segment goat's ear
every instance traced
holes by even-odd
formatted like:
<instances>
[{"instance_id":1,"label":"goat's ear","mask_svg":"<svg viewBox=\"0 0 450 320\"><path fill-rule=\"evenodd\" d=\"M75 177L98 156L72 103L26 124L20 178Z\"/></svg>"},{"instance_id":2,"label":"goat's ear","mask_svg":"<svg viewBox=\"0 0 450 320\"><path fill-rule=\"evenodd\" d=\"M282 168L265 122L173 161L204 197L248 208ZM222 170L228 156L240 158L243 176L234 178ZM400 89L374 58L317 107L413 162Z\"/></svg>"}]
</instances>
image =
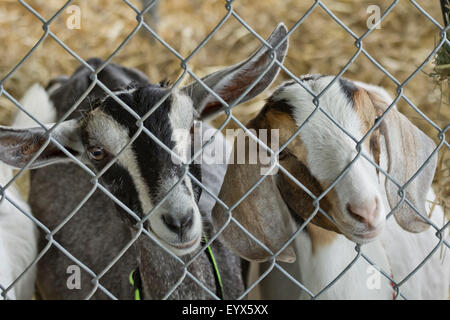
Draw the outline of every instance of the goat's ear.
<instances>
[{"instance_id":1,"label":"goat's ear","mask_svg":"<svg viewBox=\"0 0 450 320\"><path fill-rule=\"evenodd\" d=\"M217 94L227 103L232 103L251 86L273 61L272 65L262 78L238 103L242 103L256 96L266 89L273 81L276 77L280 69L271 56L269 48L264 45L246 60L233 66L218 71L202 78L203 82ZM195 81L183 89L193 100L194 106L203 119L213 116L223 110L224 106L199 83ZM275 52L277 60L282 63L287 52L288 47L287 31L285 24L279 24L267 40L267 43L273 48L279 45Z\"/></svg>"},{"instance_id":2,"label":"goat's ear","mask_svg":"<svg viewBox=\"0 0 450 320\"><path fill-rule=\"evenodd\" d=\"M427 160L431 155L436 147L435 142L414 125L394 107L385 116L380 126L380 131L384 138L386 146L387 170L388 174L396 180L400 185L404 185L419 169ZM436 167L437 159L435 154L420 172L405 189L405 196L411 203L422 215L427 216L426 205L426 197L431 186ZM395 219L403 229L412 232L422 232L428 228L429 224L424 220L404 201L394 214ZM369 95L378 113L384 112L392 101L388 94L382 88L369 88ZM398 188L390 179L386 178L385 187L388 200L391 208L395 208L402 198L398 194Z\"/></svg>"},{"instance_id":3,"label":"goat's ear","mask_svg":"<svg viewBox=\"0 0 450 320\"><path fill-rule=\"evenodd\" d=\"M25 129L17 129L0 126L0 161L1 161L13 167L20 168L24 167L35 155L46 142L48 138L46 130L41 127ZM74 155L79 157L83 152L83 148L78 121L74 120L70 120L61 123L52 133L52 137ZM53 163L66 161L70 160L58 147L54 142L50 141L47 146L31 164L30 169L42 167ZM52 125L47 125L48 129Z\"/></svg>"},{"instance_id":4,"label":"goat's ear","mask_svg":"<svg viewBox=\"0 0 450 320\"><path fill-rule=\"evenodd\" d=\"M231 216L239 222L246 230L270 249L275 254L286 242L293 231L291 218L288 209L280 195L274 180L275 176L269 175L231 212ZM218 197L229 207L238 202L257 181L261 176L263 167L258 164L248 164L248 137L245 138L245 153L247 158L243 164L238 163L236 147L238 140L244 138L238 136L234 145L233 160L228 166L224 181ZM232 251L243 258L252 261L267 261L271 256L268 252L249 236L231 219L221 234L221 238ZM229 215L220 203L216 203L212 213L214 225L217 231L229 221ZM292 247L288 246L277 256L277 260L287 262L295 261L295 253Z\"/></svg>"}]
</instances>

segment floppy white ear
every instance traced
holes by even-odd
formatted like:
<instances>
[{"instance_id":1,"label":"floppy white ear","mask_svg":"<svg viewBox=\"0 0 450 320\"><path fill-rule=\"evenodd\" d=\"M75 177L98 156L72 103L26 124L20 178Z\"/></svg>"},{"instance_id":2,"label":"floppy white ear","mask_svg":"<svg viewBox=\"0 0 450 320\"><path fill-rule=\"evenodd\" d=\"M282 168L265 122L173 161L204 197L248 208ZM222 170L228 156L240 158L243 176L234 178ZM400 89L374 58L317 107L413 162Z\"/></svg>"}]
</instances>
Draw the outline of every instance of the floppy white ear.
<instances>
[{"instance_id":1,"label":"floppy white ear","mask_svg":"<svg viewBox=\"0 0 450 320\"><path fill-rule=\"evenodd\" d=\"M400 185L404 185L419 169L428 159L436 147L432 139L415 126L403 115L396 108L392 108L385 116L380 126L380 132L384 136L386 144L388 167L387 171ZM422 215L427 216L426 205L426 197L430 189L436 168L437 158L435 154L428 162L423 169L406 188L406 197ZM394 214L395 219L403 229L412 232L422 232L430 226L408 205L404 201ZM370 86L369 95L375 107L381 111L385 111L391 102L386 93L380 94L380 87L375 90ZM386 177L386 191L388 200L391 208L395 208L402 198L398 194L398 187Z\"/></svg>"},{"instance_id":2,"label":"floppy white ear","mask_svg":"<svg viewBox=\"0 0 450 320\"><path fill-rule=\"evenodd\" d=\"M39 150L47 140L46 132L42 127L23 129L18 129L0 126L0 161L16 168L21 168L25 166ZM84 149L81 141L81 137L79 130L78 121L74 120L68 120L60 124L53 133L55 140L62 145L75 156L81 155ZM51 141L48 145L32 164L29 168L32 169L42 167L54 163L67 161L71 160ZM50 128L51 124L46 127Z\"/></svg>"},{"instance_id":3,"label":"floppy white ear","mask_svg":"<svg viewBox=\"0 0 450 320\"><path fill-rule=\"evenodd\" d=\"M232 211L231 215L249 232L268 247L274 253L282 247L292 233L290 213L279 192L275 182L275 176L268 176ZM245 164L238 164L236 154L237 138L234 145L235 155L233 163L228 165L227 172L220 192L218 197L229 207L235 204L257 181L261 176L261 168L260 164L249 164L247 157ZM266 261L271 255L236 225L233 221L221 233L221 238L232 251L243 258L252 261ZM217 203L214 208L212 214L213 220L216 230L222 227L228 220L228 214L221 205ZM292 247L288 247L277 256L277 260L285 262L295 262L295 253ZM246 156L248 157L248 138L246 138Z\"/></svg>"},{"instance_id":4,"label":"floppy white ear","mask_svg":"<svg viewBox=\"0 0 450 320\"><path fill-rule=\"evenodd\" d=\"M263 46L246 60L233 66L218 71L202 78L203 82L217 94L227 103L232 103L251 86L272 62L273 58L270 55L270 50L265 46ZM224 106L199 83L195 81L182 89L192 98L194 106L203 119L214 115L223 110ZM287 52L288 46L288 39L283 40L287 33L287 27L283 24L279 24L266 41L273 47L278 45L283 41L279 47L275 50L277 61L282 62ZM238 103L242 103L254 97L259 94L271 84L276 77L280 68L275 62L260 80Z\"/></svg>"}]
</instances>

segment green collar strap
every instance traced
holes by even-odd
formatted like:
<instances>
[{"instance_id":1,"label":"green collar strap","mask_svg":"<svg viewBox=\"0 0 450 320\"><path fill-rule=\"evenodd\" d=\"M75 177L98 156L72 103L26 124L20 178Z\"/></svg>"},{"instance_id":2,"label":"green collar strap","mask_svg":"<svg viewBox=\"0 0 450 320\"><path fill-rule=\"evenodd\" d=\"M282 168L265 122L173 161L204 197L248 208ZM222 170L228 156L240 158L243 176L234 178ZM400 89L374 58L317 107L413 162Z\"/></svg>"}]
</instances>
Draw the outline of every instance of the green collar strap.
<instances>
[{"instance_id":1,"label":"green collar strap","mask_svg":"<svg viewBox=\"0 0 450 320\"><path fill-rule=\"evenodd\" d=\"M216 289L216 294L222 301L224 298L224 293L222 281L219 269L212 250L211 246L208 246L205 251L208 253L207 255L213 267L214 271L214 275L216 283L217 291ZM203 233L203 238L205 243L209 242L208 241L208 240L205 233Z\"/></svg>"},{"instance_id":2,"label":"green collar strap","mask_svg":"<svg viewBox=\"0 0 450 320\"><path fill-rule=\"evenodd\" d=\"M141 300L141 296L140 292L141 288L141 282L140 278L139 269L132 270L129 276L129 281L130 285L134 288L134 300Z\"/></svg>"}]
</instances>

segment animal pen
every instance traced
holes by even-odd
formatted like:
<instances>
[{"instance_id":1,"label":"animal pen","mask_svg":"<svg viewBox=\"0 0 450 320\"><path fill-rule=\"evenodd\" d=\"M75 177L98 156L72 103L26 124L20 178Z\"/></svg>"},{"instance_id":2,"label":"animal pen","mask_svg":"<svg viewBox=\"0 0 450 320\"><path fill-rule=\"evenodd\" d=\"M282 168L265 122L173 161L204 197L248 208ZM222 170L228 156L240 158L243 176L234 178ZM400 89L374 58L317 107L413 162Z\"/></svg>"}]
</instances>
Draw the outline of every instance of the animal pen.
<instances>
[{"instance_id":1,"label":"animal pen","mask_svg":"<svg viewBox=\"0 0 450 320\"><path fill-rule=\"evenodd\" d=\"M380 268L364 251L364 245L354 244L354 256L332 281L318 291L313 292L285 269L285 265L277 261L277 256L294 241L316 215L321 215L333 223L332 219L321 206L321 201L339 182L357 159L365 157L360 150L365 138L355 142L357 155L342 172L318 195L311 194L315 209L310 218L303 221L282 247L273 252L257 237L245 229L233 215L233 210L269 176L267 172L233 204L225 204L216 193L209 190L187 170L182 178L189 177L206 193L212 196L227 215L227 222L202 243L202 252L220 238L228 224L234 224L270 255L266 270L259 274L253 273L238 299L259 298L259 284L272 272L278 272L313 299L319 298L339 282L355 263L363 261L391 282L395 299L409 299L402 289L433 256L448 262L450 203L450 146L447 134L450 124L449 92L450 54L449 27L441 17L449 1L374 1L328 0L316 1L238 0L232 1L170 0L152 1L124 0L65 1L61 0L6 0L0 2L0 125L9 126L18 113L29 114L19 101L33 84L40 83L45 87L51 80L63 75L71 75L77 67L83 66L89 70L91 80L88 90L76 97L65 115L50 127L33 117L36 126L46 129L48 143L55 141L52 132L74 112L95 86L104 91L105 96L111 96L142 125L145 119L136 115L128 105L117 97L114 88L108 88L97 76L107 65L114 63L139 70L153 81L169 80L169 92L173 92L194 81L223 105L223 112L208 122L225 135L226 129L241 129L249 134L246 123L258 114L275 87L287 80L304 87L301 74L328 74L334 77L321 93L310 95L317 112L327 114L321 106L321 98L330 87L344 78L384 87L394 99L371 130L375 129L395 106L416 126L435 142L436 146L406 183L399 183L372 160L365 158L396 186L400 200L387 215L387 219L394 219L394 213L402 206L408 206L433 230L435 244L421 261L402 278L392 277L392 271ZM118 299L101 280L134 244L138 236L147 237L158 244L159 240L144 227L144 221L153 214L153 209L141 218L123 203L119 204L136 224L137 235L100 270L93 270L85 261L58 242L58 235L95 192L101 192L117 204L118 200L100 181L100 176L74 157L73 161L90 176L93 188L76 207L66 211L66 217L56 226L47 226L5 193L15 183L22 197L28 198L30 179L29 164L15 172L14 178L1 187L1 205L8 201L36 226L40 235L39 253L11 283L0 283L0 296L5 299L18 283L52 250L57 250L65 256L89 278L93 289L83 298L90 299L101 292L103 298ZM203 82L204 76L249 57L259 46L269 50L271 62L245 92L229 104ZM436 156L437 164L432 186L437 198L426 206L431 208L430 213L420 212L406 196L406 189ZM183 269L182 275L162 297L168 300L186 278L194 282L212 299L219 299L221 295L209 289L190 272L189 267L198 255L187 261L161 246ZM241 98L254 88L272 66L278 66L280 72L271 88L255 98L238 106ZM302 132L301 126L288 141L277 150L271 150L264 141L257 142L272 158L272 168L283 169L277 159L282 150ZM288 32L274 48L266 39L279 22L286 24ZM438 205L444 210L444 221L437 226L429 216ZM289 50L285 60L278 61L275 52L284 42L289 40ZM90 57L99 57L104 60L97 68L87 63ZM304 184L291 175L289 179L299 188L304 188ZM332 121L334 125L347 134L338 121ZM154 207L161 205L170 194L171 190ZM106 242L102 250L109 250ZM162 105L167 95L157 105ZM71 150L63 150L68 156ZM191 163L183 163L187 169ZM144 130L138 134L149 134Z\"/></svg>"}]
</instances>

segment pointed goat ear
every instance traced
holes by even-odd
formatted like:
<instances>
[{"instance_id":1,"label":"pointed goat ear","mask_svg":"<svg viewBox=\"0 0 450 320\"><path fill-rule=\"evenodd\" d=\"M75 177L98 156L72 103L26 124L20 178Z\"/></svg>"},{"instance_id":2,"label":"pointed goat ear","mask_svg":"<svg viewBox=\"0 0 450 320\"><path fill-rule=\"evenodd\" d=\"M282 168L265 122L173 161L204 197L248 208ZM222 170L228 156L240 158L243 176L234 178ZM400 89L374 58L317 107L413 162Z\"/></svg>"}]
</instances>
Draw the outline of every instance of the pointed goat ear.
<instances>
[{"instance_id":1,"label":"pointed goat ear","mask_svg":"<svg viewBox=\"0 0 450 320\"><path fill-rule=\"evenodd\" d=\"M272 62L273 58L271 57L269 48L264 45L248 59L238 64L218 71L203 78L201 80L227 103L232 103L251 86ZM224 109L224 106L199 83L195 81L182 89L192 98L194 106L202 118L210 117L218 113ZM279 45L276 51L276 60L282 63L286 55L288 47L288 39L284 37L287 35L287 27L283 24L279 24L266 41L273 48ZM238 103L242 103L255 97L267 88L273 81L276 77L280 68L275 62L260 80Z\"/></svg>"},{"instance_id":2,"label":"pointed goat ear","mask_svg":"<svg viewBox=\"0 0 450 320\"><path fill-rule=\"evenodd\" d=\"M396 180L400 185L405 185L428 159L431 155L436 147L434 142L395 108L392 108L385 116L380 126L380 132L385 137L388 165L388 174ZM426 205L426 197L431 186L435 172L437 161L436 153L416 177L411 182L406 188L406 197L411 203L422 215L427 216ZM425 221L404 201L394 214L395 219L402 228L411 232L422 232L428 228L429 224ZM373 90L369 90L369 95L375 107L380 111L384 112L390 104L392 100L388 96L386 92L379 92L384 89L377 88ZM395 208L402 198L398 194L398 188L390 179L386 178L385 187L388 200L391 208Z\"/></svg>"},{"instance_id":3,"label":"pointed goat ear","mask_svg":"<svg viewBox=\"0 0 450 320\"><path fill-rule=\"evenodd\" d=\"M40 149L44 145L48 138L45 129L40 127L24 129L17 129L0 126L0 161L16 168L21 168L25 166ZM55 140L62 145L75 156L80 156L84 149L82 144L78 121L76 120L70 120L61 123L52 134ZM54 163L68 161L70 160L58 147L54 142L50 141L46 148L42 151L29 168L32 169L42 167ZM48 129L53 125L47 125Z\"/></svg>"},{"instance_id":4,"label":"pointed goat ear","mask_svg":"<svg viewBox=\"0 0 450 320\"><path fill-rule=\"evenodd\" d=\"M293 231L291 227L292 222L289 211L278 190L273 176L268 175L231 213L232 217L238 221L246 230L270 249L274 253L284 245ZM218 197L229 207L233 206L255 184L262 174L262 166L258 164L248 164L248 137L245 137L245 153L247 158L244 164L237 161L236 148L238 139L243 138L238 136L235 141L233 153L234 157L233 162L228 165L227 172L220 192ZM243 258L252 261L267 261L271 256L268 252L249 236L234 222L232 220L221 234L221 238L232 251ZM228 220L228 214L221 204L216 203L212 215L215 228L219 230ZM296 256L293 248L288 245L277 257L277 261L290 262L295 261Z\"/></svg>"}]
</instances>

